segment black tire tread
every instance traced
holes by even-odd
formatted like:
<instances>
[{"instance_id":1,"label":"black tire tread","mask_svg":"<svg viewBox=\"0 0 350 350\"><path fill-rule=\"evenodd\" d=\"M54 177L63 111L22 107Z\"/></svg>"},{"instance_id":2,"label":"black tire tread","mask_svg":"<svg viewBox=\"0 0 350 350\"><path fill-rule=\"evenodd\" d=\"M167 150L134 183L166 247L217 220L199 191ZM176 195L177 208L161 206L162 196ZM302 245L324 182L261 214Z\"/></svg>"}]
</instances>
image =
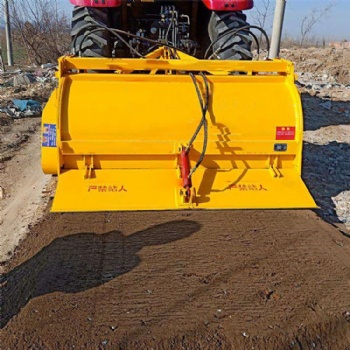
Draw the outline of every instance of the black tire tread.
<instances>
[{"instance_id":1,"label":"black tire tread","mask_svg":"<svg viewBox=\"0 0 350 350\"><path fill-rule=\"evenodd\" d=\"M98 31L88 36L81 45L83 38L92 30L91 25L97 22L103 25L108 25L108 10L105 8L92 8L75 6L73 10L72 23L71 30L72 46L71 48L73 52L78 52L80 45L82 46L80 55L84 57L111 57L111 51L109 43L109 33L105 31ZM75 46L73 48L73 40L76 35L78 35Z\"/></svg>"},{"instance_id":2,"label":"black tire tread","mask_svg":"<svg viewBox=\"0 0 350 350\"><path fill-rule=\"evenodd\" d=\"M238 33L241 35L230 35L225 36L213 45L214 52L220 48L217 54L218 57L214 57L214 59L231 60L252 60L253 56L251 51L252 37L247 31L243 30ZM222 35L233 29L238 29L249 25L246 21L246 16L240 12L217 12L213 11L209 23L208 31L211 42L214 42Z\"/></svg>"}]
</instances>

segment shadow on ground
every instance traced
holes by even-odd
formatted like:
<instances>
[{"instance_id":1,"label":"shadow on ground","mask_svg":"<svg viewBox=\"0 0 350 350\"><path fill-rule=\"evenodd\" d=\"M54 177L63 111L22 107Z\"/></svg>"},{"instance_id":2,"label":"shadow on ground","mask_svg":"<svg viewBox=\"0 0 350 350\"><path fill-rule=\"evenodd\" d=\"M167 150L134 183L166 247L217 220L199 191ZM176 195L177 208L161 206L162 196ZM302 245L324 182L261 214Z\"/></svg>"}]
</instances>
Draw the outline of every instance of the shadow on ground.
<instances>
[{"instance_id":1,"label":"shadow on ground","mask_svg":"<svg viewBox=\"0 0 350 350\"><path fill-rule=\"evenodd\" d=\"M334 142L331 142L325 145L317 145L309 143L304 143L303 178L314 199L321 209L319 214L327 220L336 223L342 222L337 216L335 204L332 198L345 191L350 191L350 144Z\"/></svg>"},{"instance_id":2,"label":"shadow on ground","mask_svg":"<svg viewBox=\"0 0 350 350\"><path fill-rule=\"evenodd\" d=\"M344 203L342 208L336 208L333 198L346 191L350 191L350 134L347 143L346 130L340 126L350 125L350 102L345 100L343 101L337 101L324 97L312 96L305 91L302 95L304 114L304 129L309 132L306 139L309 141L304 143L303 162L303 178L316 202L322 208L317 212L320 216L329 222L334 223L344 223L344 217L348 216ZM320 131L320 129L330 127L328 130ZM325 104L331 109L324 108Z\"/></svg>"},{"instance_id":3,"label":"shadow on ground","mask_svg":"<svg viewBox=\"0 0 350 350\"><path fill-rule=\"evenodd\" d=\"M328 99L312 96L308 93L302 93L302 99L304 115L304 127L305 131L314 131L324 127L335 125L350 125L350 115L345 113L350 110L350 101L331 101L331 106L332 106L330 110L324 108L320 105L328 101Z\"/></svg>"},{"instance_id":4,"label":"shadow on ground","mask_svg":"<svg viewBox=\"0 0 350 350\"><path fill-rule=\"evenodd\" d=\"M114 231L103 234L81 233L56 239L32 258L5 275L1 276L1 296L7 296L0 299L1 303L0 328L4 327L30 300L38 296L55 292L72 293L77 293L103 284L130 271L140 264L141 260L137 254L143 247L166 244L189 237L200 229L200 225L194 221L180 220L158 225L126 237L120 231Z\"/></svg>"}]
</instances>

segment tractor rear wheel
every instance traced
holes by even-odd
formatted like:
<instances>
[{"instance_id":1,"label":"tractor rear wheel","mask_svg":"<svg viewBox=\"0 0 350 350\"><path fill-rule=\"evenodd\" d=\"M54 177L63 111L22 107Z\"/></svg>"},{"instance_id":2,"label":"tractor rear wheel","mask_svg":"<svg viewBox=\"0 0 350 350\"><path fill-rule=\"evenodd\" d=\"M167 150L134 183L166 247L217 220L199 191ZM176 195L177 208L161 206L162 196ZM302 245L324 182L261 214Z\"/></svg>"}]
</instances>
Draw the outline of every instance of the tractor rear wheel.
<instances>
[{"instance_id":1,"label":"tractor rear wheel","mask_svg":"<svg viewBox=\"0 0 350 350\"><path fill-rule=\"evenodd\" d=\"M73 52L85 57L111 57L112 55L111 35L106 31L97 31L89 35L93 29L96 29L96 23L106 26L110 26L110 17L108 8L101 8L83 7L75 6L73 11L71 33L72 43L71 48Z\"/></svg>"},{"instance_id":2,"label":"tractor rear wheel","mask_svg":"<svg viewBox=\"0 0 350 350\"><path fill-rule=\"evenodd\" d=\"M249 25L246 21L246 16L241 12L214 12L213 10L209 23L208 30L210 39L213 44L213 51L215 54L212 59L233 60L251 60L253 56L251 51L252 37L247 30L242 30L235 34L225 34L233 30L245 27Z\"/></svg>"}]
</instances>

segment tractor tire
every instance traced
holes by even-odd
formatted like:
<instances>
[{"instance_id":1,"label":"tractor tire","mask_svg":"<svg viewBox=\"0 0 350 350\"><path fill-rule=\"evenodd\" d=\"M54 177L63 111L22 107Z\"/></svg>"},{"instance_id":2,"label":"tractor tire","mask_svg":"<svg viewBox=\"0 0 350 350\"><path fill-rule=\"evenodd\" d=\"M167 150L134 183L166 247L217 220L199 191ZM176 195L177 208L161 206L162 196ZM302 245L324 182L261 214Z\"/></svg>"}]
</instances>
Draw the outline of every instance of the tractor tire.
<instances>
[{"instance_id":1,"label":"tractor tire","mask_svg":"<svg viewBox=\"0 0 350 350\"><path fill-rule=\"evenodd\" d=\"M107 8L96 8L75 6L73 10L71 33L71 48L73 52L84 57L111 57L112 55L111 34L105 31L98 31L88 36L84 39L85 36L94 29L94 21L106 26L109 26L109 14ZM77 37L74 46L74 38ZM81 51L79 52L80 44L81 46Z\"/></svg>"},{"instance_id":2,"label":"tractor tire","mask_svg":"<svg viewBox=\"0 0 350 350\"><path fill-rule=\"evenodd\" d=\"M230 35L224 36L216 42L217 39L231 30L238 29L249 25L246 21L246 16L241 12L214 12L213 10L209 23L208 30L210 39L212 43L215 42L213 46L213 52L218 51L214 59L229 60L252 60L253 56L251 51L252 41L252 37L248 32L243 30L238 33L241 35Z\"/></svg>"}]
</instances>

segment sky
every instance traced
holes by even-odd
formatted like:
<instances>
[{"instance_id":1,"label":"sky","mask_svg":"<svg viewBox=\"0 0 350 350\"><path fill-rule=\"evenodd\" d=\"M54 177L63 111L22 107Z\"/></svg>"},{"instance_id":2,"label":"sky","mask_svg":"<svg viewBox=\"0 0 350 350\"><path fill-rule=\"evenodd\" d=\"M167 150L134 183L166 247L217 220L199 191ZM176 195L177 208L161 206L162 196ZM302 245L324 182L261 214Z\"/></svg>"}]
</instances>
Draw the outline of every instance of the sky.
<instances>
[{"instance_id":1,"label":"sky","mask_svg":"<svg viewBox=\"0 0 350 350\"><path fill-rule=\"evenodd\" d=\"M316 24L311 34L317 37L324 37L329 40L342 40L346 39L350 42L350 0L338 0L335 7L333 7L329 13ZM294 37L300 36L300 24L304 16L315 9L319 9L330 3L330 0L288 0L287 5L284 29L284 34ZM256 0L256 3L259 4L260 0Z\"/></svg>"}]
</instances>

